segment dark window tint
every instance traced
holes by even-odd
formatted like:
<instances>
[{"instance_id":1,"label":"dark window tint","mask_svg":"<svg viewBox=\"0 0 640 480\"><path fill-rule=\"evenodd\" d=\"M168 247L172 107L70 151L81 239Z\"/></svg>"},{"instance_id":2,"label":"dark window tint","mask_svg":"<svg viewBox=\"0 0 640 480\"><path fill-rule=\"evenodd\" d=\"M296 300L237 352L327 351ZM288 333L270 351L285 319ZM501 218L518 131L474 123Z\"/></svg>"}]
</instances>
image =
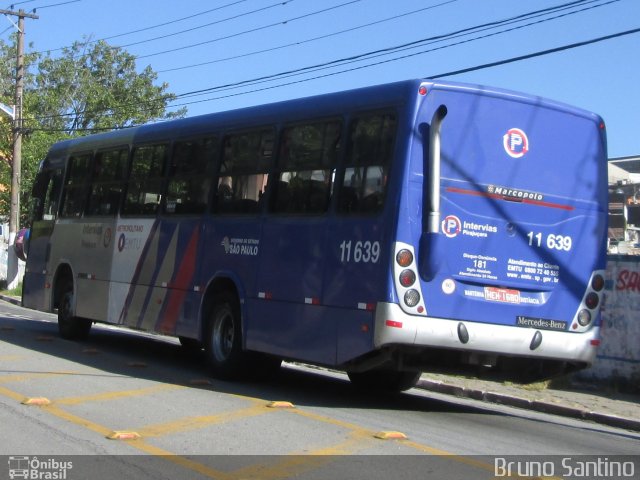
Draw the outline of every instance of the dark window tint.
<instances>
[{"instance_id":1,"label":"dark window tint","mask_svg":"<svg viewBox=\"0 0 640 480\"><path fill-rule=\"evenodd\" d=\"M112 216L116 214L119 206L126 174L128 155L128 148L121 148L121 149L99 152L95 155L93 163L93 169L91 192L87 209L86 214L94 216Z\"/></svg>"},{"instance_id":2,"label":"dark window tint","mask_svg":"<svg viewBox=\"0 0 640 480\"><path fill-rule=\"evenodd\" d=\"M167 191L165 209L166 213L187 214L195 214L202 213L206 210L211 184L213 158L216 142L214 138L208 138L195 140L178 142L174 145L173 153L169 166Z\"/></svg>"},{"instance_id":3,"label":"dark window tint","mask_svg":"<svg viewBox=\"0 0 640 480\"><path fill-rule=\"evenodd\" d=\"M394 114L373 114L356 118L350 124L344 175L339 201L339 211L345 213L373 213L378 212L383 208L386 191L388 174L392 158L396 127L396 122Z\"/></svg>"},{"instance_id":4,"label":"dark window tint","mask_svg":"<svg viewBox=\"0 0 640 480\"><path fill-rule=\"evenodd\" d=\"M40 171L35 180L32 192L33 199L32 210L32 219L36 221L39 220L54 220L57 218L61 189L63 182L63 172L61 168L51 169Z\"/></svg>"},{"instance_id":5,"label":"dark window tint","mask_svg":"<svg viewBox=\"0 0 640 480\"><path fill-rule=\"evenodd\" d=\"M89 182L91 175L90 162L91 158L90 154L70 156L68 163L68 172L64 190L64 196L61 215L63 217L80 217L84 210L88 195L89 189Z\"/></svg>"},{"instance_id":6,"label":"dark window tint","mask_svg":"<svg viewBox=\"0 0 640 480\"><path fill-rule=\"evenodd\" d=\"M163 173L163 168L167 146L162 144L137 147L133 153L122 213L126 215L155 215L161 200Z\"/></svg>"},{"instance_id":7,"label":"dark window tint","mask_svg":"<svg viewBox=\"0 0 640 480\"><path fill-rule=\"evenodd\" d=\"M222 214L246 214L257 213L267 183L269 166L273 155L274 133L272 129L262 129L230 135L225 137L218 181L216 200L216 212Z\"/></svg>"},{"instance_id":8,"label":"dark window tint","mask_svg":"<svg viewBox=\"0 0 640 480\"><path fill-rule=\"evenodd\" d=\"M327 211L333 189L333 182L340 143L341 123L337 121L331 121L287 127L282 131L278 160L279 172L278 180L274 190L273 211L277 213L312 214L320 214Z\"/></svg>"}]
</instances>

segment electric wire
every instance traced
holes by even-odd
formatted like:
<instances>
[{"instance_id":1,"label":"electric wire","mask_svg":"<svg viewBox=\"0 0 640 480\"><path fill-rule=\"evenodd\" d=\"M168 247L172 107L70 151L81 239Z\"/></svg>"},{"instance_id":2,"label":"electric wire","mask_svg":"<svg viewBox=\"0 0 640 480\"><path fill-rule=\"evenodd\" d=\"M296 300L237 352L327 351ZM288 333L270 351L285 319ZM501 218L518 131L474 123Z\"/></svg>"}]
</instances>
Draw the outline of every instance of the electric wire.
<instances>
[{"instance_id":1,"label":"electric wire","mask_svg":"<svg viewBox=\"0 0 640 480\"><path fill-rule=\"evenodd\" d=\"M640 27L633 29L591 39L531 53L465 68L436 74L428 74L423 78L430 79L437 79L504 65L560 52L618 38L629 35L640 33ZM246 94L259 92L273 89L336 75L344 72L334 72L307 79L302 79L281 84L269 86L247 92L239 92L222 96L196 101L191 103L200 103L228 98ZM29 130L35 131L54 132L65 132L70 130L68 129L29 128ZM89 132L106 131L115 129L90 128L76 131ZM357 69L366 68L366 66L362 66Z\"/></svg>"},{"instance_id":2,"label":"electric wire","mask_svg":"<svg viewBox=\"0 0 640 480\"><path fill-rule=\"evenodd\" d=\"M565 10L577 6L587 5L603 0L577 0L565 4L534 11L508 18L471 27L441 35L430 37L405 44L332 61L321 64L242 81L174 95L175 100L204 95L208 94L214 91L223 91L244 86L248 86L314 72L329 68L356 62L392 53L401 49L426 42L433 43L460 36L478 31L483 31L498 26L516 22L524 19L540 17L546 14ZM487 37L492 35L487 35L480 37L446 46L399 57L398 60L444 48L461 44ZM57 114L47 117L39 117L42 120L95 112L74 112ZM174 105L170 108L191 105L197 103L192 101ZM391 59L385 62L378 62L369 66L373 66L395 60ZM579 12L575 11L560 15L565 16ZM345 73L357 69L347 69L340 73ZM550 21L560 16L541 20ZM621 0L610 0L606 3L613 3ZM503 33L514 29L509 29L498 33ZM312 78L324 78L322 76Z\"/></svg>"}]
</instances>

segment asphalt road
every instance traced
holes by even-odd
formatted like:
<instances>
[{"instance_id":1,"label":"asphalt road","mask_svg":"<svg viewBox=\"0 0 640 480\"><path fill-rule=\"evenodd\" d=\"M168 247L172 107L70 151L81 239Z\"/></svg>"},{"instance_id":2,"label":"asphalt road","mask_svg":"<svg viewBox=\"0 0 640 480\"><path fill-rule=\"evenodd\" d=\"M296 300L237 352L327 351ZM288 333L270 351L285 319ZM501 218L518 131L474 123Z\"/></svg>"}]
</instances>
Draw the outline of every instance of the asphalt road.
<instances>
[{"instance_id":1,"label":"asphalt road","mask_svg":"<svg viewBox=\"0 0 640 480\"><path fill-rule=\"evenodd\" d=\"M218 478L222 479L339 478L413 478L493 478L497 468L525 455L531 456L512 464L523 469L553 467L556 476L572 473L578 479L584 461L599 462L600 468L621 465L634 469L632 478L640 478L640 434L588 423L464 399L457 399L415 389L401 395L375 396L362 394L353 389L343 374L288 364L276 378L261 382L225 382L210 378L199 355L186 352L172 339L95 326L89 340L80 344L59 339L55 317L0 301L0 457L0 479L26 465L50 473L65 466L64 459L70 461L64 479L87 478Z\"/></svg>"}]
</instances>

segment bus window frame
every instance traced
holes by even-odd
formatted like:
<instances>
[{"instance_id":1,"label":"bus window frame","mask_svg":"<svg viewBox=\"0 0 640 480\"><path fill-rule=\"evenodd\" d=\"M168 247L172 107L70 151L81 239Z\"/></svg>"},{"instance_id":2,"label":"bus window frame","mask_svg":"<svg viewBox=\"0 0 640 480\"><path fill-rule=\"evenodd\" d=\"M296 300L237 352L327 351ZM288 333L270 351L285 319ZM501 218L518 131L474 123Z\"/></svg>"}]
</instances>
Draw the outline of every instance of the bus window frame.
<instances>
[{"instance_id":1,"label":"bus window frame","mask_svg":"<svg viewBox=\"0 0 640 480\"><path fill-rule=\"evenodd\" d=\"M344 139L346 133L345 129L348 119L347 115L341 114L335 114L318 117L312 117L279 124L275 146L275 152L272 167L271 176L267 185L266 193L268 196L266 201L268 214L275 217L314 218L326 217L334 212L334 205L337 192L337 178L343 163L345 148ZM283 140L283 136L288 129L301 126L322 124L326 126L333 122L338 123L339 139L339 146L337 150L334 163L328 168L291 170L286 168L286 165L281 165L281 147ZM277 211L275 203L277 199L277 188L282 174L288 172L312 172L319 170L329 170L331 177L331 185L329 189L329 196L324 212L299 212Z\"/></svg>"},{"instance_id":2,"label":"bus window frame","mask_svg":"<svg viewBox=\"0 0 640 480\"><path fill-rule=\"evenodd\" d=\"M124 185L119 212L119 216L123 218L133 218L137 217L148 218L155 218L159 216L164 207L166 184L166 173L168 166L169 153L173 144L173 139L165 139L161 141L151 141L138 144L134 143L130 145L130 151L125 184ZM154 213L128 213L124 212L125 204L131 182L131 176L135 154L139 148L152 147L158 147L164 146L163 158L161 162L161 166L160 185L159 191L160 199Z\"/></svg>"},{"instance_id":3,"label":"bus window frame","mask_svg":"<svg viewBox=\"0 0 640 480\"><path fill-rule=\"evenodd\" d=\"M82 218L115 218L120 214L124 199L125 188L128 184L129 172L132 154L132 149L130 144L122 144L120 145L107 147L100 149L96 149L93 154L91 161L91 172L89 184L89 189L88 200L85 206ZM119 182L121 188L117 205L113 213L105 214L92 214L88 212L93 194L93 189L96 176L95 177L96 160L98 156L107 152L121 151L126 149L126 156L123 176ZM101 185L108 182L100 182Z\"/></svg>"},{"instance_id":4,"label":"bus window frame","mask_svg":"<svg viewBox=\"0 0 640 480\"><path fill-rule=\"evenodd\" d=\"M64 163L65 169L61 195L60 196L60 203L58 209L58 219L73 220L83 219L85 216L85 212L91 191L91 181L93 162L95 151L87 149L74 152L70 152L66 155ZM88 154L89 158L89 178L84 184L85 186L84 199L81 210L78 215L64 215L63 213L65 204L67 200L68 188L68 184L71 173L71 159L75 157L81 157Z\"/></svg>"},{"instance_id":5,"label":"bus window frame","mask_svg":"<svg viewBox=\"0 0 640 480\"><path fill-rule=\"evenodd\" d=\"M265 211L265 204L269 203L270 195L270 189L271 179L274 174L275 163L277 155L277 150L279 143L280 125L273 123L271 124L265 124L234 130L221 131L218 135L219 141L216 162L214 166L213 181L210 198L210 205L208 211L217 217L226 218L236 217L239 218L255 218L264 215ZM222 169L225 155L225 142L229 137L241 135L254 132L268 132L273 134L272 152L264 171L255 169L240 169L232 171L232 175L223 175ZM220 190L220 182L221 178L237 175L249 176L261 174L267 175L267 179L262 196L257 202L256 211L252 212L230 211L220 211L218 199Z\"/></svg>"},{"instance_id":6,"label":"bus window frame","mask_svg":"<svg viewBox=\"0 0 640 480\"><path fill-rule=\"evenodd\" d=\"M350 112L346 120L345 129L345 141L343 147L343 153L339 171L336 174L336 180L337 188L335 192L335 215L340 218L371 218L383 215L387 208L390 190L393 186L392 177L392 171L397 163L399 142L398 141L401 124L402 115L397 106L390 106L371 109L354 111ZM374 211L356 211L358 212L345 211L341 209L341 202L345 187L345 181L347 169L355 167L357 165L348 165L347 160L351 130L353 122L364 117L376 116L393 115L395 122L395 126L393 134L393 143L390 148L390 156L387 168L383 202L381 207ZM371 167L377 165L366 165L363 167Z\"/></svg>"},{"instance_id":7,"label":"bus window frame","mask_svg":"<svg viewBox=\"0 0 640 480\"><path fill-rule=\"evenodd\" d=\"M165 157L163 169L163 182L161 190L161 194L162 198L157 211L157 214L165 218L182 217L195 217L207 215L212 211L212 204L216 189L216 172L221 156L221 148L223 135L218 131L212 131L207 133L176 138L171 138L167 144L168 148L165 153ZM170 173L173 157L177 144L181 143L201 141L207 140L213 140L213 147L207 162L207 168L203 175L211 182L206 197L206 202L204 208L201 212L167 212L167 205L169 185L172 177Z\"/></svg>"}]
</instances>

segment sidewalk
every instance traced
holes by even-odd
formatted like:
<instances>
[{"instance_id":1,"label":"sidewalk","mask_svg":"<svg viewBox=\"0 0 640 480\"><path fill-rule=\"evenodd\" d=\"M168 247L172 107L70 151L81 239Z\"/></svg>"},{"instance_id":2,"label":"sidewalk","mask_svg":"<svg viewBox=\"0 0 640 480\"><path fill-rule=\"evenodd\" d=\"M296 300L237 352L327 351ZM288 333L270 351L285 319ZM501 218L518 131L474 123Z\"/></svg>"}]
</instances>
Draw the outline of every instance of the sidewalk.
<instances>
[{"instance_id":1,"label":"sidewalk","mask_svg":"<svg viewBox=\"0 0 640 480\"><path fill-rule=\"evenodd\" d=\"M610 426L631 430L640 431L640 393L632 394L619 393L610 388L589 383L581 383L576 380L565 380L560 388L552 386L544 388L540 383L529 386L496 381L438 374L424 373L419 381L418 388L463 398L467 398L557 415L590 421Z\"/></svg>"},{"instance_id":2,"label":"sidewalk","mask_svg":"<svg viewBox=\"0 0 640 480\"><path fill-rule=\"evenodd\" d=\"M574 381L566 381L567 386L542 388L538 383L538 388L504 382L439 374L424 373L419 381L417 387L434 392L482 401L584 420L629 430L640 431L640 393L632 394L624 394L602 386ZM0 299L17 305L21 304L20 298L0 294Z\"/></svg>"}]
</instances>

